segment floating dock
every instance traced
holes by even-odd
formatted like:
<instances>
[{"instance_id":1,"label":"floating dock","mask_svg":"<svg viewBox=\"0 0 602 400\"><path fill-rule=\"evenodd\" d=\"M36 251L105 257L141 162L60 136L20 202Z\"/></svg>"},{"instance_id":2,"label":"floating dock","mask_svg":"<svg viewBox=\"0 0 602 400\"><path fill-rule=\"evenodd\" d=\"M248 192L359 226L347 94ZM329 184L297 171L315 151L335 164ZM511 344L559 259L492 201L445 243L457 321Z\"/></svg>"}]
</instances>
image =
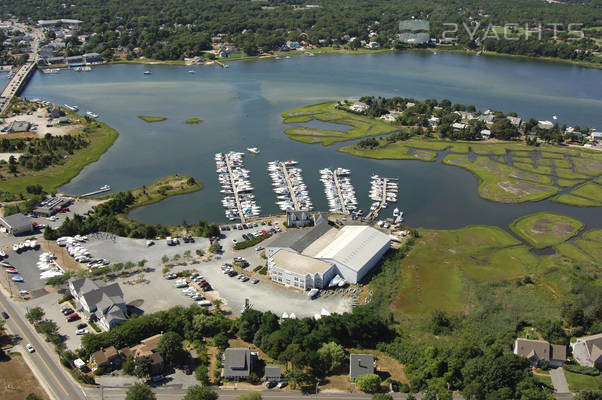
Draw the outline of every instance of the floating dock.
<instances>
[{"instance_id":1,"label":"floating dock","mask_svg":"<svg viewBox=\"0 0 602 400\"><path fill-rule=\"evenodd\" d=\"M79 197L87 197L102 193L107 192L111 190L111 188L103 188L105 189L101 189L91 192L80 195Z\"/></svg>"},{"instance_id":2,"label":"floating dock","mask_svg":"<svg viewBox=\"0 0 602 400\"><path fill-rule=\"evenodd\" d=\"M238 219L243 223L249 218L254 217L259 215L261 211L260 207L256 205L253 189L248 178L250 174L249 170L244 169L242 159L244 153L238 152L230 152L225 154L217 153L215 158L218 176L222 189L221 191L225 196L221 203L225 209L225 215L230 221Z\"/></svg>"},{"instance_id":3,"label":"floating dock","mask_svg":"<svg viewBox=\"0 0 602 400\"><path fill-rule=\"evenodd\" d=\"M281 162L276 160L268 163L267 169L272 181L273 189L277 196L276 204L284 211L290 210L297 211L309 211L313 210L313 205L310 198L302 176L302 170L295 166L298 162L291 160Z\"/></svg>"},{"instance_id":4,"label":"floating dock","mask_svg":"<svg viewBox=\"0 0 602 400\"><path fill-rule=\"evenodd\" d=\"M324 169L320 170L322 184L324 184L326 197L329 204L329 211L335 213L350 214L357 209L357 201L354 188L351 183L350 174L350 170L341 168L334 169L336 170Z\"/></svg>"},{"instance_id":5,"label":"floating dock","mask_svg":"<svg viewBox=\"0 0 602 400\"><path fill-rule=\"evenodd\" d=\"M382 209L387 208L388 204L397 202L398 187L397 178L386 178L375 175L371 177L371 184L370 197L373 203L367 216L366 215L366 220L371 221L375 220L378 216Z\"/></svg>"}]
</instances>

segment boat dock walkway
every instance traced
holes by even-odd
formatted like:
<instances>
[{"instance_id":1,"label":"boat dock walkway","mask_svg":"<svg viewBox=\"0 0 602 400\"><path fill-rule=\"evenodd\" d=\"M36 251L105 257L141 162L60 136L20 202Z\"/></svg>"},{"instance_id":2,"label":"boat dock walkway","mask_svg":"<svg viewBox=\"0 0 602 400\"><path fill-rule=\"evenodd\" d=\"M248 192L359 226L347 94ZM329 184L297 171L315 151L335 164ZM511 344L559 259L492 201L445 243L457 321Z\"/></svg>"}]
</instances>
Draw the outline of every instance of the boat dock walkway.
<instances>
[{"instance_id":1,"label":"boat dock walkway","mask_svg":"<svg viewBox=\"0 0 602 400\"><path fill-rule=\"evenodd\" d=\"M242 224L246 222L245 216L242 209L239 195L239 191L233 177L234 177L230 158L230 153L225 153L225 160L231 185L232 185L232 189L235 199L237 210L240 218Z\"/></svg>"},{"instance_id":2,"label":"boat dock walkway","mask_svg":"<svg viewBox=\"0 0 602 400\"><path fill-rule=\"evenodd\" d=\"M293 205L295 211L300 211L301 209L296 196L295 193L288 171L286 164L284 162L280 162L280 165L282 169L287 185Z\"/></svg>"},{"instance_id":3,"label":"boat dock walkway","mask_svg":"<svg viewBox=\"0 0 602 400\"><path fill-rule=\"evenodd\" d=\"M79 197L86 197L91 196L105 192L107 192L111 190L110 188L105 188L107 189L101 189L91 192L80 195Z\"/></svg>"},{"instance_id":4,"label":"boat dock walkway","mask_svg":"<svg viewBox=\"0 0 602 400\"><path fill-rule=\"evenodd\" d=\"M382 209L386 208L386 205L388 201L387 197L388 193L388 183L399 180L396 178L390 178L380 177L372 182L379 182L382 189L380 194L382 194L378 200L378 205L375 209L371 209L371 210L366 217L366 220L370 222L377 218Z\"/></svg>"},{"instance_id":5,"label":"boat dock walkway","mask_svg":"<svg viewBox=\"0 0 602 400\"><path fill-rule=\"evenodd\" d=\"M350 213L348 209L347 208L345 199L341 190L341 186L338 175L335 171L335 173L333 173L334 182L341 206L341 209L344 214L348 214Z\"/></svg>"}]
</instances>

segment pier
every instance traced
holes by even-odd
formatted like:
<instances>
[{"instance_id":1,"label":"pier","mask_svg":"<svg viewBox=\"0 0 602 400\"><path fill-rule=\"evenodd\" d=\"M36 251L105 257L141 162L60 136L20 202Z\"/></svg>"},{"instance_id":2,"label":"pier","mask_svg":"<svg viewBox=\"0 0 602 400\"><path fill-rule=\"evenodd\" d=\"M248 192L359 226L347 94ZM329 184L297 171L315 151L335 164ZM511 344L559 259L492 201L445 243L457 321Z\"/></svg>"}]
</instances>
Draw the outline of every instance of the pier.
<instances>
[{"instance_id":1,"label":"pier","mask_svg":"<svg viewBox=\"0 0 602 400\"><path fill-rule=\"evenodd\" d=\"M386 208L389 202L397 202L397 183L394 183L399 179L395 178L386 178L377 176L373 176L371 184L371 199L375 201L365 219L370 222L377 218L382 209Z\"/></svg>"},{"instance_id":2,"label":"pier","mask_svg":"<svg viewBox=\"0 0 602 400\"><path fill-rule=\"evenodd\" d=\"M229 177L233 192L239 217L242 223L246 222L245 216L242 209L239 195L239 191L236 182L234 181L234 177L232 169L231 154L227 153L225 156L225 160L228 172Z\"/></svg>"},{"instance_id":3,"label":"pier","mask_svg":"<svg viewBox=\"0 0 602 400\"><path fill-rule=\"evenodd\" d=\"M321 176L321 180L324 186L324 192L328 202L330 212L349 215L356 210L358 205L354 187L351 182L350 175L351 171L349 169L337 168L333 170L326 168L319 171Z\"/></svg>"},{"instance_id":4,"label":"pier","mask_svg":"<svg viewBox=\"0 0 602 400\"><path fill-rule=\"evenodd\" d=\"M298 202L297 197L295 194L294 189L292 185L290 176L288 172L288 170L285 163L281 161L280 166L283 172L287 185L293 205L295 211L300 211L301 209Z\"/></svg>"},{"instance_id":5,"label":"pier","mask_svg":"<svg viewBox=\"0 0 602 400\"><path fill-rule=\"evenodd\" d=\"M0 114L5 112L14 96L18 96L28 82L36 68L38 62L27 62L16 72L2 92L0 99Z\"/></svg>"},{"instance_id":6,"label":"pier","mask_svg":"<svg viewBox=\"0 0 602 400\"><path fill-rule=\"evenodd\" d=\"M111 188L104 188L106 189L101 189L91 192L83 194L79 196L80 198L83 197L87 197L102 193L107 192L111 190Z\"/></svg>"},{"instance_id":7,"label":"pier","mask_svg":"<svg viewBox=\"0 0 602 400\"><path fill-rule=\"evenodd\" d=\"M275 160L268 163L268 173L271 178L273 187L277 197L276 205L283 211L287 211L291 210L298 211L311 211L313 207L312 203L302 176L302 169L294 167L298 162L291 160L283 162Z\"/></svg>"},{"instance_id":8,"label":"pier","mask_svg":"<svg viewBox=\"0 0 602 400\"><path fill-rule=\"evenodd\" d=\"M340 183L338 174L335 172L333 175L335 185L336 189L339 199L341 205L341 209L344 214L349 214L349 212L346 205L346 202L341 190L341 185Z\"/></svg>"}]
</instances>

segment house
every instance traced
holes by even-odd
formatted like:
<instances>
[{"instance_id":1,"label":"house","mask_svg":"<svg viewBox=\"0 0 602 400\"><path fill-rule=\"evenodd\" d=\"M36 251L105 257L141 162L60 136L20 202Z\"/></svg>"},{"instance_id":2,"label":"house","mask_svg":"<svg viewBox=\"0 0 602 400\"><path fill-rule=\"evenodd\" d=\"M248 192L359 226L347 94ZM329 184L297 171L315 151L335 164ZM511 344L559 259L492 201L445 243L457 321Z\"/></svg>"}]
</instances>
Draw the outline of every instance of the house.
<instances>
[{"instance_id":1,"label":"house","mask_svg":"<svg viewBox=\"0 0 602 400\"><path fill-rule=\"evenodd\" d=\"M280 366L267 366L265 367L264 380L266 381L273 382L277 382L281 380L282 379L281 370Z\"/></svg>"},{"instance_id":2,"label":"house","mask_svg":"<svg viewBox=\"0 0 602 400\"><path fill-rule=\"evenodd\" d=\"M602 334L595 335L579 338L575 342L571 344L572 353L574 358L580 365L599 368L602 368Z\"/></svg>"},{"instance_id":3,"label":"house","mask_svg":"<svg viewBox=\"0 0 602 400\"><path fill-rule=\"evenodd\" d=\"M249 348L227 348L222 356L223 367L222 376L227 379L235 380L248 378L253 369L254 359L257 354L252 353Z\"/></svg>"},{"instance_id":4,"label":"house","mask_svg":"<svg viewBox=\"0 0 602 400\"><path fill-rule=\"evenodd\" d=\"M8 128L8 132L11 133L19 133L26 132L30 131L31 125L29 122L25 121L16 121L16 120L11 122Z\"/></svg>"},{"instance_id":5,"label":"house","mask_svg":"<svg viewBox=\"0 0 602 400\"><path fill-rule=\"evenodd\" d=\"M357 377L369 374L374 374L375 369L374 356L369 354L350 354L350 364L349 369L350 379L353 383Z\"/></svg>"},{"instance_id":6,"label":"house","mask_svg":"<svg viewBox=\"0 0 602 400\"><path fill-rule=\"evenodd\" d=\"M566 360L567 356L566 345L554 345L542 340L534 340L521 338L517 338L514 345L514 354L527 359L535 366L546 365L557 367L561 366Z\"/></svg>"},{"instance_id":7,"label":"house","mask_svg":"<svg viewBox=\"0 0 602 400\"><path fill-rule=\"evenodd\" d=\"M135 359L141 357L151 357L152 363L152 367L150 375L156 375L162 372L164 365L164 361L161 355L157 351L157 346L164 334L161 333L142 340L141 340L139 344L118 350L121 357L126 358L131 355Z\"/></svg>"},{"instance_id":8,"label":"house","mask_svg":"<svg viewBox=\"0 0 602 400\"><path fill-rule=\"evenodd\" d=\"M288 211L287 209L286 216L286 222L287 226L302 227L311 225L313 222L310 212L304 211Z\"/></svg>"},{"instance_id":9,"label":"house","mask_svg":"<svg viewBox=\"0 0 602 400\"><path fill-rule=\"evenodd\" d=\"M380 119L389 122L395 122L399 116L400 114L399 112L395 111L391 111L387 114L385 114L380 117Z\"/></svg>"},{"instance_id":10,"label":"house","mask_svg":"<svg viewBox=\"0 0 602 400\"><path fill-rule=\"evenodd\" d=\"M433 128L436 128L438 125L440 121L440 118L433 116L431 116L428 120L429 125Z\"/></svg>"},{"instance_id":11,"label":"house","mask_svg":"<svg viewBox=\"0 0 602 400\"><path fill-rule=\"evenodd\" d=\"M98 53L87 53L83 55L84 58L86 63L101 63L104 61L103 60L102 56Z\"/></svg>"},{"instance_id":12,"label":"house","mask_svg":"<svg viewBox=\"0 0 602 400\"><path fill-rule=\"evenodd\" d=\"M368 110L369 108L370 107L366 104L361 102L355 102L350 108L350 110L357 112L362 112L362 113Z\"/></svg>"},{"instance_id":13,"label":"house","mask_svg":"<svg viewBox=\"0 0 602 400\"><path fill-rule=\"evenodd\" d=\"M100 287L92 280L88 278L71 278L69 281L69 289L80 309L91 319L93 314L98 320L100 326L107 331L119 324L127 320L127 310L121 289L118 283Z\"/></svg>"},{"instance_id":14,"label":"house","mask_svg":"<svg viewBox=\"0 0 602 400\"><path fill-rule=\"evenodd\" d=\"M505 117L509 120L512 125L518 129L520 129L520 128L522 124L522 119L519 117L509 116Z\"/></svg>"},{"instance_id":15,"label":"house","mask_svg":"<svg viewBox=\"0 0 602 400\"><path fill-rule=\"evenodd\" d=\"M94 352L91 357L93 362L98 368L111 366L116 367L120 365L121 359L118 352L113 345L107 348L102 348L98 351Z\"/></svg>"},{"instance_id":16,"label":"house","mask_svg":"<svg viewBox=\"0 0 602 400\"><path fill-rule=\"evenodd\" d=\"M0 224L6 228L11 235L17 236L32 233L34 226L32 220L28 217L21 213L17 213L9 216L0 217Z\"/></svg>"},{"instance_id":17,"label":"house","mask_svg":"<svg viewBox=\"0 0 602 400\"><path fill-rule=\"evenodd\" d=\"M60 109L60 108L57 104L53 103L49 105L48 110L48 116L51 118L58 118L64 115L64 114Z\"/></svg>"},{"instance_id":18,"label":"house","mask_svg":"<svg viewBox=\"0 0 602 400\"><path fill-rule=\"evenodd\" d=\"M455 111L454 113L458 115L464 120L471 120L476 118L474 114L475 113L470 112L460 111Z\"/></svg>"},{"instance_id":19,"label":"house","mask_svg":"<svg viewBox=\"0 0 602 400\"><path fill-rule=\"evenodd\" d=\"M595 132L591 132L590 137L593 142L602 142L602 132L598 132L594 131Z\"/></svg>"},{"instance_id":20,"label":"house","mask_svg":"<svg viewBox=\"0 0 602 400\"><path fill-rule=\"evenodd\" d=\"M66 60L68 64L70 67L79 66L83 66L84 64L84 60L83 56L73 56L69 57L66 57Z\"/></svg>"},{"instance_id":21,"label":"house","mask_svg":"<svg viewBox=\"0 0 602 400\"><path fill-rule=\"evenodd\" d=\"M541 129L548 130L553 128L554 124L550 121L546 121L548 120L544 121L538 121L538 127Z\"/></svg>"},{"instance_id":22,"label":"house","mask_svg":"<svg viewBox=\"0 0 602 400\"><path fill-rule=\"evenodd\" d=\"M54 215L61 210L71 205L73 200L71 198L55 197L50 197L43 200L33 211L35 216L39 216L41 215L46 217Z\"/></svg>"},{"instance_id":23,"label":"house","mask_svg":"<svg viewBox=\"0 0 602 400\"><path fill-rule=\"evenodd\" d=\"M479 116L478 119L479 120L486 123L490 125L494 123L495 117L493 114L483 114Z\"/></svg>"},{"instance_id":24,"label":"house","mask_svg":"<svg viewBox=\"0 0 602 400\"><path fill-rule=\"evenodd\" d=\"M484 129L480 131L481 137L481 138L486 140L491 138L491 131L486 129Z\"/></svg>"},{"instance_id":25,"label":"house","mask_svg":"<svg viewBox=\"0 0 602 400\"><path fill-rule=\"evenodd\" d=\"M457 131L465 129L467 125L463 123L460 123L456 122L452 124L452 126L453 130Z\"/></svg>"},{"instance_id":26,"label":"house","mask_svg":"<svg viewBox=\"0 0 602 400\"><path fill-rule=\"evenodd\" d=\"M377 42L371 41L365 46L368 48L372 49L376 49L380 48L380 44Z\"/></svg>"}]
</instances>

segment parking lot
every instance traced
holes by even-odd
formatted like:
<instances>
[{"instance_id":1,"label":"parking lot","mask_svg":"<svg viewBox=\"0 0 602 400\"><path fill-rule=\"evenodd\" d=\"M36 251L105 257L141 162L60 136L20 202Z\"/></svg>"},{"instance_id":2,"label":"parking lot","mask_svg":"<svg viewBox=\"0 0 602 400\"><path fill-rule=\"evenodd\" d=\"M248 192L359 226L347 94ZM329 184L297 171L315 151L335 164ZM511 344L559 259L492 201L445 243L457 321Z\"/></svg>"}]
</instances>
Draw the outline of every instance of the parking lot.
<instances>
[{"instance_id":1,"label":"parking lot","mask_svg":"<svg viewBox=\"0 0 602 400\"><path fill-rule=\"evenodd\" d=\"M7 252L8 258L3 260L15 267L19 275L23 277L24 282L15 282L15 286L20 290L26 290L31 292L41 288L45 285L45 281L40 279L40 272L36 266L40 255L44 251L40 249L36 250L31 249L23 251L19 254L11 250ZM10 278L13 274L8 274L8 278ZM2 273L4 274L6 270L2 269Z\"/></svg>"}]
</instances>

